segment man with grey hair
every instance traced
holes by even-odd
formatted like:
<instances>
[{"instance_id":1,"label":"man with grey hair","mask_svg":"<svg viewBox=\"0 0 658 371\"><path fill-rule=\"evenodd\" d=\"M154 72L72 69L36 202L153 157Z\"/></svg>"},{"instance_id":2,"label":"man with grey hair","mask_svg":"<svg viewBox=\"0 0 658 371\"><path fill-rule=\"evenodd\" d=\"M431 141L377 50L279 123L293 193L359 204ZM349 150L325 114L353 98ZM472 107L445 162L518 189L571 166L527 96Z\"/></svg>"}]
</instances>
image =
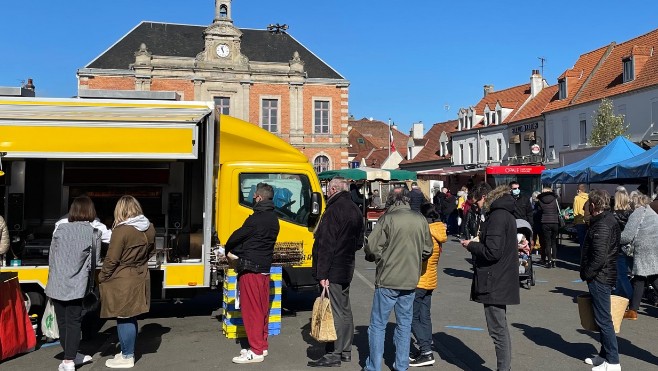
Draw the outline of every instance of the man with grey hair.
<instances>
[{"instance_id":1,"label":"man with grey hair","mask_svg":"<svg viewBox=\"0 0 658 371\"><path fill-rule=\"evenodd\" d=\"M355 266L355 252L363 246L363 234L364 218L358 206L352 201L347 181L342 178L333 178L328 185L328 196L327 207L315 233L315 240L312 252L312 272L322 288L327 288L332 310L337 337L336 341L326 344L326 354L318 360L308 362L309 367L338 367L343 362L350 362L354 328L349 292Z\"/></svg>"},{"instance_id":2,"label":"man with grey hair","mask_svg":"<svg viewBox=\"0 0 658 371\"><path fill-rule=\"evenodd\" d=\"M380 371L384 349L385 331L390 313L394 308L396 316L396 327L394 339L396 353L394 369L405 370L409 368L409 355L411 335L411 327L415 289L421 275L423 262L432 255L433 243L428 224L424 216L410 209L408 191L402 188L399 192L390 192L387 204L390 204L386 213L380 217L369 237L365 248L366 260L376 263L375 289L368 333L370 353L363 370L372 371Z\"/></svg>"}]
</instances>

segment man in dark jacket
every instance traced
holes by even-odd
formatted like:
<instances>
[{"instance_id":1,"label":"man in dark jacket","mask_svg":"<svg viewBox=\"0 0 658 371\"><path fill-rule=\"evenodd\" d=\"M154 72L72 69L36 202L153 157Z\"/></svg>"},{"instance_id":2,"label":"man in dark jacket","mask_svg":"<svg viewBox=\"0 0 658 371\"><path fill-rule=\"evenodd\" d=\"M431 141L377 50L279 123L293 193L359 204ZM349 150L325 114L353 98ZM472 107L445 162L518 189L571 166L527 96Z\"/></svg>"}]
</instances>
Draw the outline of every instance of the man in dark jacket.
<instances>
[{"instance_id":1,"label":"man in dark jacket","mask_svg":"<svg viewBox=\"0 0 658 371\"><path fill-rule=\"evenodd\" d=\"M618 351L618 346L611 315L611 301L610 297L612 289L616 282L617 272L616 267L620 238L620 228L613 215L609 212L610 206L610 197L606 190L593 190L589 195L589 207L591 216L589 228L586 235L581 257L580 276L582 280L587 282L588 288L592 298L592 304L595 320L600 329L601 348L598 355L585 359L586 363L594 365L593 371L621 370Z\"/></svg>"},{"instance_id":2,"label":"man in dark jacket","mask_svg":"<svg viewBox=\"0 0 658 371\"><path fill-rule=\"evenodd\" d=\"M446 195L442 190L446 188L440 188L442 189L437 189L435 195L434 195L432 200L435 207L435 209L439 215L442 222L446 223L446 219L444 214L443 211L445 200Z\"/></svg>"},{"instance_id":3,"label":"man in dark jacket","mask_svg":"<svg viewBox=\"0 0 658 371\"><path fill-rule=\"evenodd\" d=\"M557 246L559 227L558 211L559 207L557 200L557 196L550 187L545 187L537 197L538 201L537 205L541 214L541 229L539 233L540 244L543 249L542 264L546 264L546 268L554 268L557 257Z\"/></svg>"},{"instance_id":4,"label":"man in dark jacket","mask_svg":"<svg viewBox=\"0 0 658 371\"><path fill-rule=\"evenodd\" d=\"M518 265L518 255L516 235L516 221L512 213L515 207L514 200L510 194L508 186L502 185L490 192L490 188L485 182L474 189L474 196L479 207L488 211L481 228L479 241L465 240L460 243L474 256L474 273L471 290L471 300L484 304L484 310L489 334L492 338L496 349L497 365L497 371L507 371L511 369L511 341L506 316L506 306L520 304Z\"/></svg>"},{"instance_id":5,"label":"man in dark jacket","mask_svg":"<svg viewBox=\"0 0 658 371\"><path fill-rule=\"evenodd\" d=\"M516 219L522 219L527 221L531 226L533 222L533 211L532 204L529 197L521 193L520 185L517 181L513 181L509 183L510 189L511 194L515 201L515 209L513 213Z\"/></svg>"},{"instance_id":6,"label":"man in dark jacket","mask_svg":"<svg viewBox=\"0 0 658 371\"><path fill-rule=\"evenodd\" d=\"M315 241L312 252L313 256L312 271L314 276L320 283L321 287L328 289L337 337L335 342L326 344L326 355L315 361L308 362L308 366L315 367L333 367L340 366L342 362L351 362L351 351L354 329L349 293L355 265L355 252L363 246L363 228L364 222L361 212L351 199L347 181L342 178L333 178L328 185L328 200L326 209L315 234Z\"/></svg>"},{"instance_id":7,"label":"man in dark jacket","mask_svg":"<svg viewBox=\"0 0 658 371\"><path fill-rule=\"evenodd\" d=\"M422 205L427 202L426 198L418 186L417 182L413 182L411 191L409 192L410 204L411 210L419 212Z\"/></svg>"},{"instance_id":8,"label":"man in dark jacket","mask_svg":"<svg viewBox=\"0 0 658 371\"><path fill-rule=\"evenodd\" d=\"M457 201L456 197L450 193L449 189L444 187L445 198L443 200L443 205L442 209L445 217L445 221L447 225L448 230L448 234L452 234L457 233L458 228L457 223L457 210L456 212Z\"/></svg>"},{"instance_id":9,"label":"man in dark jacket","mask_svg":"<svg viewBox=\"0 0 658 371\"><path fill-rule=\"evenodd\" d=\"M237 265L242 317L250 349L233 358L234 363L247 363L262 362L264 358L263 352L268 349L268 341L267 337L269 313L270 279L269 274L272 262L274 247L279 231L279 222L274 210L273 196L274 194L272 186L264 183L259 183L254 196L253 205L254 213L245 220L244 224L231 235L226 243L225 248L227 256L231 253L239 258Z\"/></svg>"}]
</instances>

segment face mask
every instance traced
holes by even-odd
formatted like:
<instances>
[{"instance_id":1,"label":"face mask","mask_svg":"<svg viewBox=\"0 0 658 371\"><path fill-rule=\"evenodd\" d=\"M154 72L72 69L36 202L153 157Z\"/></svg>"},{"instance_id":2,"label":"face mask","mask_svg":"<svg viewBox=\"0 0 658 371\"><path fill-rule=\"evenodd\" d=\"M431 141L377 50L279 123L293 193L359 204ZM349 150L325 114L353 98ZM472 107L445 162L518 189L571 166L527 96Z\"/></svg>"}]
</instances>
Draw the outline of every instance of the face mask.
<instances>
[{"instance_id":1,"label":"face mask","mask_svg":"<svg viewBox=\"0 0 658 371\"><path fill-rule=\"evenodd\" d=\"M520 189L513 189L512 192L512 194L516 196L520 194Z\"/></svg>"}]
</instances>

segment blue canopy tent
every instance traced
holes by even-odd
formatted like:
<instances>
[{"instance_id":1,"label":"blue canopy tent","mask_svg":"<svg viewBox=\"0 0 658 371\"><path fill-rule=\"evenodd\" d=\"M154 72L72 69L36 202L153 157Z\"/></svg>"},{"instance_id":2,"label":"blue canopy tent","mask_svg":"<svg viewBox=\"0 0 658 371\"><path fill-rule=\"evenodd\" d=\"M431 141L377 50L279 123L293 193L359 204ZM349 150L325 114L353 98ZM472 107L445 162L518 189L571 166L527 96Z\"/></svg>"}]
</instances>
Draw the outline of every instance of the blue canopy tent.
<instances>
[{"instance_id":1,"label":"blue canopy tent","mask_svg":"<svg viewBox=\"0 0 658 371\"><path fill-rule=\"evenodd\" d=\"M633 179L644 178L658 178L658 146L633 157L610 165L602 165L592 166L590 170L590 181L595 183Z\"/></svg>"},{"instance_id":2,"label":"blue canopy tent","mask_svg":"<svg viewBox=\"0 0 658 371\"><path fill-rule=\"evenodd\" d=\"M611 142L590 156L577 162L559 168L542 171L541 180L543 184L552 184L557 183L561 184L592 183L589 176L591 167L596 166L604 166L618 163L645 152L645 150L622 136L619 136Z\"/></svg>"}]
</instances>

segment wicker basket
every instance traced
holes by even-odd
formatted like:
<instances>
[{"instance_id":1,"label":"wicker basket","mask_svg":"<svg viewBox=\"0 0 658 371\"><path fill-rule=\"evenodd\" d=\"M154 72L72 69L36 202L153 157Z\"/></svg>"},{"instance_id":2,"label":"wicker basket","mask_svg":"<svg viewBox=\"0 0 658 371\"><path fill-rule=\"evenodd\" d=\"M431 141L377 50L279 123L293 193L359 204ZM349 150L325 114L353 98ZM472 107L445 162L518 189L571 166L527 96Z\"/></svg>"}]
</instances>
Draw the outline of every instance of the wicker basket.
<instances>
[{"instance_id":1,"label":"wicker basket","mask_svg":"<svg viewBox=\"0 0 658 371\"><path fill-rule=\"evenodd\" d=\"M577 297L578 308L580 317L581 325L585 330L594 331L599 331L599 327L596 325L592 305L592 299L590 294L584 294ZM628 304L628 299L617 295L611 295L611 314L615 333L619 333L624 314Z\"/></svg>"}]
</instances>

